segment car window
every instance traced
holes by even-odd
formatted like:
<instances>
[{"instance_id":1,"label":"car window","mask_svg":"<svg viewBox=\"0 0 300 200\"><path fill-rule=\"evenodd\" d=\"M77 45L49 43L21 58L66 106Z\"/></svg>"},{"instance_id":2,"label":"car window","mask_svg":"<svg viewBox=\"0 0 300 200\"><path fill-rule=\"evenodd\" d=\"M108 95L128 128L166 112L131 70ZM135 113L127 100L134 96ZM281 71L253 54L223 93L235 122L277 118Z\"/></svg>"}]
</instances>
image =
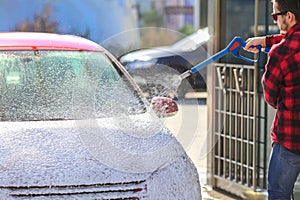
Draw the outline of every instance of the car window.
<instances>
[{"instance_id":1,"label":"car window","mask_svg":"<svg viewBox=\"0 0 300 200\"><path fill-rule=\"evenodd\" d=\"M189 51L197 49L197 48L206 43L209 39L208 29L206 28L202 29L201 29L194 33L190 35L185 37L172 45L172 48L177 49L184 51Z\"/></svg>"},{"instance_id":2,"label":"car window","mask_svg":"<svg viewBox=\"0 0 300 200\"><path fill-rule=\"evenodd\" d=\"M98 52L72 51L2 51L0 54L0 120L45 120L68 119L77 119L91 117L108 117L124 113L129 114L136 113L140 113L145 111L144 103L133 88L126 79L126 76L122 75L104 53Z\"/></svg>"}]
</instances>

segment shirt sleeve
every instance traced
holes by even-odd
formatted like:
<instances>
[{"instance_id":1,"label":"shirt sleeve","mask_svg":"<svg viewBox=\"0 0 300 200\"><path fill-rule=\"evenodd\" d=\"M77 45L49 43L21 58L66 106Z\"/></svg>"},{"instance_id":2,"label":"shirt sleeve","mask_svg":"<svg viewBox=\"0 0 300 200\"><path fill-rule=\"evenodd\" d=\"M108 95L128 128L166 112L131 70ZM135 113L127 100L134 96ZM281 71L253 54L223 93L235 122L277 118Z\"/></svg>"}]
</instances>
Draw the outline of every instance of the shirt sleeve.
<instances>
[{"instance_id":1,"label":"shirt sleeve","mask_svg":"<svg viewBox=\"0 0 300 200\"><path fill-rule=\"evenodd\" d=\"M281 42L281 40L285 37L281 34L276 34L274 35L270 35L266 36L266 47L271 47L271 46L280 42Z\"/></svg>"},{"instance_id":2,"label":"shirt sleeve","mask_svg":"<svg viewBox=\"0 0 300 200\"><path fill-rule=\"evenodd\" d=\"M279 65L280 62L277 55L269 55L268 61L267 62L265 66L265 73L263 74L262 81L262 86L264 90L264 97L266 102L272 107L276 109L278 108L278 104L280 101L280 94L282 79L282 74L281 69ZM271 54L275 54L274 52L270 52Z\"/></svg>"}]
</instances>

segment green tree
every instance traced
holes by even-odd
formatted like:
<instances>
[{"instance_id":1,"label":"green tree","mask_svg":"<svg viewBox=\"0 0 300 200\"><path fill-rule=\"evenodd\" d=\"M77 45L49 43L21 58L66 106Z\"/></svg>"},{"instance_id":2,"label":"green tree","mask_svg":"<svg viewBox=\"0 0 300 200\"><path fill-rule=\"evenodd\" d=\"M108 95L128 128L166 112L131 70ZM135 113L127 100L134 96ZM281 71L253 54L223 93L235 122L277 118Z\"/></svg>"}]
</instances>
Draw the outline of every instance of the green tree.
<instances>
[{"instance_id":1,"label":"green tree","mask_svg":"<svg viewBox=\"0 0 300 200\"><path fill-rule=\"evenodd\" d=\"M192 25L190 24L186 24L186 25L182 27L179 31L184 34L187 35L189 35L193 33L194 31L194 29Z\"/></svg>"},{"instance_id":2,"label":"green tree","mask_svg":"<svg viewBox=\"0 0 300 200\"><path fill-rule=\"evenodd\" d=\"M141 14L141 21L144 23L142 24L144 27L148 27L152 26L157 27L162 27L163 25L163 17L156 12L158 11L153 10L152 11L146 12Z\"/></svg>"}]
</instances>

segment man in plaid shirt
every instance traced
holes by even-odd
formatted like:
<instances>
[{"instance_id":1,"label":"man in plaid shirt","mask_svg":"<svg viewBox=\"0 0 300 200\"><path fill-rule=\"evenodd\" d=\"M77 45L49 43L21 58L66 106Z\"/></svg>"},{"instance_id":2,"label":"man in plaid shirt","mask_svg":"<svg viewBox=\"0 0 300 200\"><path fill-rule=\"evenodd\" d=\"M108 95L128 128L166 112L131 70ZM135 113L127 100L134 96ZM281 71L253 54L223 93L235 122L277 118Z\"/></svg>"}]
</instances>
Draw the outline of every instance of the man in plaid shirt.
<instances>
[{"instance_id":1,"label":"man in plaid shirt","mask_svg":"<svg viewBox=\"0 0 300 200\"><path fill-rule=\"evenodd\" d=\"M246 50L254 52L259 51L253 46L260 45L263 47L271 47L265 67L265 72L262 79L262 83L265 101L271 106L277 110L272 126L271 133L273 146L269 164L268 179L268 193L269 199L291 199L293 193L293 189L299 173L300 167L300 4L300 0L272 0L273 4L273 11L272 18L279 28L282 34L270 36L249 38L245 47Z\"/></svg>"}]
</instances>

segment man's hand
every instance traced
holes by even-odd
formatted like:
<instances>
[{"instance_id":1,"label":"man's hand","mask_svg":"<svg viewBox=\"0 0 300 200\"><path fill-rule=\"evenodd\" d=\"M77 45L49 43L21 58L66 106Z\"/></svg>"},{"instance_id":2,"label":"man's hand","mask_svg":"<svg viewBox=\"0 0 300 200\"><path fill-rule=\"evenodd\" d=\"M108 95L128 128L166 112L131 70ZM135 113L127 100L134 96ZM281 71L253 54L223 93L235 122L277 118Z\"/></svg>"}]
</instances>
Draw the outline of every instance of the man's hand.
<instances>
[{"instance_id":1,"label":"man's hand","mask_svg":"<svg viewBox=\"0 0 300 200\"><path fill-rule=\"evenodd\" d=\"M249 38L246 40L246 44L244 48L245 50L250 52L257 53L259 52L259 49L258 49L254 46L258 46L259 45L264 48L265 46L266 48L266 37L264 36L260 37L255 37Z\"/></svg>"}]
</instances>

